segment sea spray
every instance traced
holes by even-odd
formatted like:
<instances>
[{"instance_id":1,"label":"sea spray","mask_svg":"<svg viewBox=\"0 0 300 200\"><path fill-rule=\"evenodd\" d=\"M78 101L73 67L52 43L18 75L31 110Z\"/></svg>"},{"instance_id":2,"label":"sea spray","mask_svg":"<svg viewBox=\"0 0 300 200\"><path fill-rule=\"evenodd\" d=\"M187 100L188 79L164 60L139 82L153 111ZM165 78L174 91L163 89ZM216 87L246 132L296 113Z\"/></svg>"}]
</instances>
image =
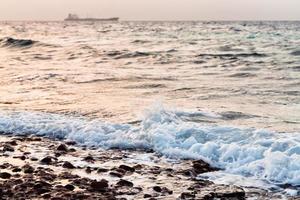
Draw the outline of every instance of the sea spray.
<instances>
[{"instance_id":1,"label":"sea spray","mask_svg":"<svg viewBox=\"0 0 300 200\"><path fill-rule=\"evenodd\" d=\"M84 145L102 148L143 149L152 149L158 153L170 158L177 159L202 159L217 167L223 169L223 173L229 175L238 175L251 178L251 179L264 181L276 185L288 184L296 186L300 184L300 133L279 133L251 128L252 129L242 129L237 127L213 125L208 126L193 122L189 122L182 120L178 111L164 109L163 107L157 107L149 110L145 116L144 116L140 125L118 124L104 122L97 120L89 120L85 118L71 117L61 115L45 113L27 112L0 112L0 131L3 134L26 135L32 134L40 136L44 136L57 139L63 139L74 140L80 145Z\"/></svg>"}]
</instances>

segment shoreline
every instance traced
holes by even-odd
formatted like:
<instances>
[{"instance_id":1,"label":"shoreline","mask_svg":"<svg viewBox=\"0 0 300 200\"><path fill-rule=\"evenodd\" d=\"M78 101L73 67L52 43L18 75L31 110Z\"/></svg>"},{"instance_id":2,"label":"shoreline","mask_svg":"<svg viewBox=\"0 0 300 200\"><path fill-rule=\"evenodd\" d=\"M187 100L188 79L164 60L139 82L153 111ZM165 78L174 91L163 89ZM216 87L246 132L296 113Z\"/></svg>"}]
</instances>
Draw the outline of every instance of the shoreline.
<instances>
[{"instance_id":1,"label":"shoreline","mask_svg":"<svg viewBox=\"0 0 300 200\"><path fill-rule=\"evenodd\" d=\"M197 175L208 172L219 170L200 160L191 160L169 161L157 154L152 152L131 151L115 149L111 150L93 149L87 149L86 147L78 146L72 141L56 141L41 137L29 136L7 136L0 135L0 193L1 199L117 199L212 199L216 198L225 199L245 199L249 198L262 199L266 198L279 199L283 198L278 194L273 194L263 190L252 188L243 188L232 185L219 185L207 180L196 180ZM291 198L286 199L294 199L297 197Z\"/></svg>"}]
</instances>

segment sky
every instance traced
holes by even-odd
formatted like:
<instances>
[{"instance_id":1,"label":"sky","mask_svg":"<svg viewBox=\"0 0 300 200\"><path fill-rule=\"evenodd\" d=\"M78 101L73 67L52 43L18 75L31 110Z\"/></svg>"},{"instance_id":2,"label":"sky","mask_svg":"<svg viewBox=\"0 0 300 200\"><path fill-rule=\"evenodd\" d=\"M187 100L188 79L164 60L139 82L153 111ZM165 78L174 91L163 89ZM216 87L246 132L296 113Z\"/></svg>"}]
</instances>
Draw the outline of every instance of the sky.
<instances>
[{"instance_id":1,"label":"sky","mask_svg":"<svg viewBox=\"0 0 300 200\"><path fill-rule=\"evenodd\" d=\"M69 13L76 13L82 17L119 17L123 20L300 20L300 0L1 0L0 7L0 20L62 20Z\"/></svg>"}]
</instances>

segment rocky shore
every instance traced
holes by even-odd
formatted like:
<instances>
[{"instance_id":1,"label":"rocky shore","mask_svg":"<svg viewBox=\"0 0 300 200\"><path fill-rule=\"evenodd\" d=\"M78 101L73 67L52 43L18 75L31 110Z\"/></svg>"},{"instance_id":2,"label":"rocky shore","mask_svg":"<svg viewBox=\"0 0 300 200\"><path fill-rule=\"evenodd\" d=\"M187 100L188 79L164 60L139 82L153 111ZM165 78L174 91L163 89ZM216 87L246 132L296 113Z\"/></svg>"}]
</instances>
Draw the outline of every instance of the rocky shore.
<instances>
[{"instance_id":1,"label":"rocky shore","mask_svg":"<svg viewBox=\"0 0 300 200\"><path fill-rule=\"evenodd\" d=\"M0 199L50 199L54 200L75 199L145 199L153 200L158 199L229 199L240 200L249 198L260 199L280 199L280 197L269 193L266 191L256 189L242 188L237 186L217 185L212 182L205 180L197 180L197 175L207 172L219 170L200 160L194 161L190 161L186 160L182 161L167 160L153 152L127 151L117 149L111 150L96 149L77 146L75 142L71 141L55 141L45 138L31 137L0 136Z\"/></svg>"}]
</instances>

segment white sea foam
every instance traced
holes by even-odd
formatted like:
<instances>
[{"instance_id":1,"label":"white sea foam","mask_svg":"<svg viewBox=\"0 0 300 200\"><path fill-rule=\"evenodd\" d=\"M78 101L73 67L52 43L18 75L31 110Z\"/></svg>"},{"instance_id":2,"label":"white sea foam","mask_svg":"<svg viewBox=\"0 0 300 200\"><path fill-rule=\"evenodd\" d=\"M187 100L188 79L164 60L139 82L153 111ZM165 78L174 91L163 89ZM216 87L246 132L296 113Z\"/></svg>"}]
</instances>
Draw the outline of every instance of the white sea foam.
<instances>
[{"instance_id":1,"label":"white sea foam","mask_svg":"<svg viewBox=\"0 0 300 200\"><path fill-rule=\"evenodd\" d=\"M54 114L23 112L0 112L0 131L4 134L32 134L54 138L74 140L78 143L84 145L105 148L119 147L120 148L139 148L152 149L168 157L180 159L184 158L195 159L203 159L213 165L224 169L222 173L229 175L237 175L250 178L254 180L263 181L276 185L283 184L300 185L300 133L277 133L264 130L250 129L243 129L227 126L208 126L193 122L188 122L184 121L178 116L177 112L169 111L162 108L150 109L144 117L140 125L136 126L124 124L116 124L103 122L96 120L91 121L83 118L68 117ZM228 182L233 181L229 177ZM219 180L225 181L219 177L218 175ZM257 184L253 181L254 186Z\"/></svg>"}]
</instances>

